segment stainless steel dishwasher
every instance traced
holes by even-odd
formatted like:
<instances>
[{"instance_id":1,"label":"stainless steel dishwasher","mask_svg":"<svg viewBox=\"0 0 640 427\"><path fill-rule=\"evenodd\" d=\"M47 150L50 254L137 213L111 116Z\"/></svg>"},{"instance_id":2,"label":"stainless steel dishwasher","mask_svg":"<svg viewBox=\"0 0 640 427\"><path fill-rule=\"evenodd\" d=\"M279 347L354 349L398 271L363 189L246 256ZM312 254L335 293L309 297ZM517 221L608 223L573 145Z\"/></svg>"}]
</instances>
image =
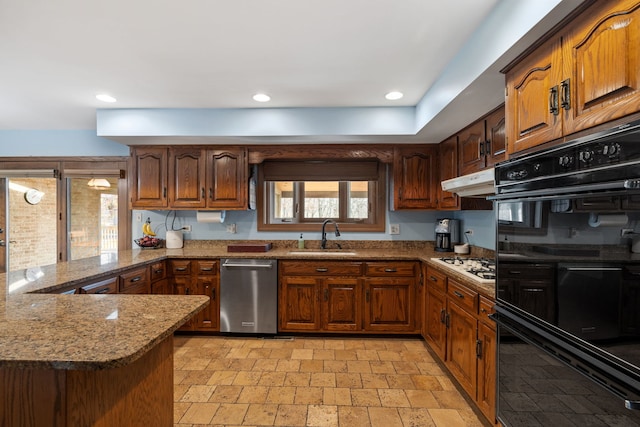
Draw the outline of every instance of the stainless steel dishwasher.
<instances>
[{"instance_id":1,"label":"stainless steel dishwasher","mask_svg":"<svg viewBox=\"0 0 640 427\"><path fill-rule=\"evenodd\" d=\"M220 331L235 333L271 334L277 334L277 261L261 259L236 259L230 258L222 260L220 282Z\"/></svg>"}]
</instances>

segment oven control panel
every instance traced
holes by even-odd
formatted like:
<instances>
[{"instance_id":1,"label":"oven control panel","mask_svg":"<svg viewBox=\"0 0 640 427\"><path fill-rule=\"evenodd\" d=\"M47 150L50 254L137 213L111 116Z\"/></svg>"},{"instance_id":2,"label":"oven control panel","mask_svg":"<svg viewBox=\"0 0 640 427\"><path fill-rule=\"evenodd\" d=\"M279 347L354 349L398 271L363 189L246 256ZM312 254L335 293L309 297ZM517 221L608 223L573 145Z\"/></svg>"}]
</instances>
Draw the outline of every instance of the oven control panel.
<instances>
[{"instance_id":1,"label":"oven control panel","mask_svg":"<svg viewBox=\"0 0 640 427\"><path fill-rule=\"evenodd\" d=\"M570 142L554 148L500 163L496 167L496 184L499 192L543 188L547 188L559 185L577 185L590 182L596 179L602 181L637 177L637 168L640 163L640 122L634 127L628 128L623 131L613 132L596 137ZM601 175L597 178L593 177L593 173L585 174L585 172L597 172ZM549 179L553 180L553 184L548 183ZM615 174L609 169L616 169ZM625 166L629 166L625 172Z\"/></svg>"}]
</instances>

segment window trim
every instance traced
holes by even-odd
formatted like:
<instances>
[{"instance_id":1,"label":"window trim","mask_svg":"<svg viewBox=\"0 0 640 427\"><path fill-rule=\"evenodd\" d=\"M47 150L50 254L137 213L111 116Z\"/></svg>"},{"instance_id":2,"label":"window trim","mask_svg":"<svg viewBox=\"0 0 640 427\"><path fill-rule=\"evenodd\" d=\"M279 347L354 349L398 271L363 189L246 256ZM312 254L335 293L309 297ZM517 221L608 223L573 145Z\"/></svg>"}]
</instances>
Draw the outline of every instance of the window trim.
<instances>
[{"instance_id":1,"label":"window trim","mask_svg":"<svg viewBox=\"0 0 640 427\"><path fill-rule=\"evenodd\" d=\"M372 212L372 221L368 222L358 222L350 223L344 222L339 222L341 231L358 232L384 232L386 228L386 168L384 164L380 164L378 168L377 179L371 181L370 188L372 198L375 202L375 206ZM268 196L269 194L264 175L263 168L259 164L258 171L258 182L256 194L257 198L257 231L287 231L292 232L319 231L323 220L319 218L317 222L297 222L274 224L269 224L270 201ZM323 176L322 181L336 181L345 180L334 176ZM303 181L303 179L289 179L293 181ZM355 181L359 179L351 179Z\"/></svg>"}]
</instances>

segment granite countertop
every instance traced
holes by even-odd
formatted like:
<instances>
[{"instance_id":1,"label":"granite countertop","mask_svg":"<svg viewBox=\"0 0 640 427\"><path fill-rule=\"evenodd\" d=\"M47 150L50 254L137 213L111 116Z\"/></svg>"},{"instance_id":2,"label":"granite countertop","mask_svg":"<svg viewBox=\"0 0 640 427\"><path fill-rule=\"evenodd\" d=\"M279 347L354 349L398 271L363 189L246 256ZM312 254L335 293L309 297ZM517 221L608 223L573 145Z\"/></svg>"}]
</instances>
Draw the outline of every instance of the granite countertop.
<instances>
[{"instance_id":1,"label":"granite countertop","mask_svg":"<svg viewBox=\"0 0 640 427\"><path fill-rule=\"evenodd\" d=\"M0 297L0 367L22 367L58 369L107 369L131 363L168 336L208 304L208 296L143 295L65 295L50 293L68 287L113 276L132 267L142 266L170 258L255 258L322 260L419 260L435 266L430 258L444 256L426 242L411 244L392 244L388 247L368 247L365 243L354 249L348 243L343 251L327 250L320 256L314 253L320 249L298 250L293 240L266 252L228 252L224 241L213 244L194 243L181 249L131 250L121 251L116 255L95 257L13 272L0 274ZM493 297L494 287L475 283L463 276L455 278L486 296ZM491 256L491 253L477 253L472 256ZM446 271L455 277L455 271Z\"/></svg>"}]
</instances>

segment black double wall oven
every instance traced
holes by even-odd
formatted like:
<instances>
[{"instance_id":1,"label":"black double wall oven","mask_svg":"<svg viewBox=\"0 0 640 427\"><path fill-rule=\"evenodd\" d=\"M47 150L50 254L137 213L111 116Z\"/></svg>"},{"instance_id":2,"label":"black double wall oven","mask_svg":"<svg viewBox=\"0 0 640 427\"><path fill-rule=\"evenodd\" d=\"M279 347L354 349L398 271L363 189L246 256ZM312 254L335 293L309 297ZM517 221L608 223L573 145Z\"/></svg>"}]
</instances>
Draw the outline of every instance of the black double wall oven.
<instances>
[{"instance_id":1,"label":"black double wall oven","mask_svg":"<svg viewBox=\"0 0 640 427\"><path fill-rule=\"evenodd\" d=\"M498 417L504 426L640 426L640 123L636 122L497 165L495 202L497 242L496 320L499 332L498 355Z\"/></svg>"}]
</instances>

